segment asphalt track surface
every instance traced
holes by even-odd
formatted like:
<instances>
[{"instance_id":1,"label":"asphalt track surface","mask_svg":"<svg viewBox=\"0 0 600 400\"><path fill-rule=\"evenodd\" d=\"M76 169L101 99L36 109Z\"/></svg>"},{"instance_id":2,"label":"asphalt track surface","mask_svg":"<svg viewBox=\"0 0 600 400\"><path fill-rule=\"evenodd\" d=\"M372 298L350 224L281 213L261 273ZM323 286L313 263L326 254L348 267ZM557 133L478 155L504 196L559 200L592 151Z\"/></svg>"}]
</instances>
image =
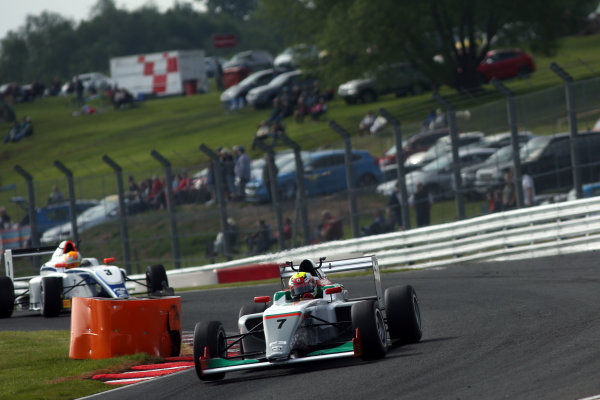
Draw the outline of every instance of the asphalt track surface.
<instances>
[{"instance_id":1,"label":"asphalt track surface","mask_svg":"<svg viewBox=\"0 0 600 400\"><path fill-rule=\"evenodd\" d=\"M600 269L597 252L501 263L461 264L445 268L382 274L383 287L412 284L419 296L424 333L421 343L391 348L384 359L368 362L356 358L310 365L299 368L229 373L223 381L206 383L199 381L193 369L144 383L133 385L90 397L96 399L263 399L308 399L323 398L346 399L579 399L600 395ZM228 333L235 331L239 307L257 295L272 295L278 285L263 285L252 287L206 290L182 294L182 321L184 330L192 330L198 319L215 319L223 322ZM50 321L29 313L15 313L13 318L0 322L0 330L69 329L68 315ZM354 295L368 294L373 282L363 276L340 280Z\"/></svg>"}]
</instances>

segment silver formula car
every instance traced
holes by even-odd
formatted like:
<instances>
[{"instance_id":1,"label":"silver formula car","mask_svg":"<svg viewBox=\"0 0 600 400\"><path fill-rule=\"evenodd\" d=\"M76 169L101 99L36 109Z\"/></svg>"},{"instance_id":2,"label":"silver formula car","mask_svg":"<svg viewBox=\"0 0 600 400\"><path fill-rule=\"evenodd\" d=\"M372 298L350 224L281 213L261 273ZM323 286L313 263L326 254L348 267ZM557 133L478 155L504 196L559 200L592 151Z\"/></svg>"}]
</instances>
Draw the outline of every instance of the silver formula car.
<instances>
[{"instance_id":1,"label":"silver formula car","mask_svg":"<svg viewBox=\"0 0 600 400\"><path fill-rule=\"evenodd\" d=\"M366 360L384 357L389 346L394 343L415 343L420 341L422 334L421 317L416 293L411 286L391 287L382 293L379 267L375 255L323 263L325 258L320 258L318 266L311 260L303 260L296 268L291 261L281 268L282 290L275 293L270 306L271 298L267 296L255 297L254 303L241 307L238 323L239 334L227 335L220 321L200 321L195 326L193 346L195 369L200 380L207 381L222 379L227 372L294 365L300 363L349 357L361 357ZM327 280L326 273L357 271L370 268L374 274L375 294L368 297L350 298L344 286ZM232 347L239 345L239 353L230 351ZM314 279L316 288L311 283Z\"/></svg>"},{"instance_id":2,"label":"silver formula car","mask_svg":"<svg viewBox=\"0 0 600 400\"><path fill-rule=\"evenodd\" d=\"M6 276L0 278L0 318L9 318L15 309L38 311L45 317L56 317L63 311L70 311L73 297L100 297L120 299L128 299L130 295L126 283L133 280L127 277L125 270L113 265L115 258L105 258L102 264L95 258L81 258L73 242L63 240L56 249L50 247L33 249L6 250L5 255ZM145 282L136 280L136 282L148 288L148 294L154 296L173 295L173 289L169 288L167 276L163 265L154 265L147 268ZM52 253L51 258L41 266L39 276L13 279L13 257L34 257Z\"/></svg>"}]
</instances>

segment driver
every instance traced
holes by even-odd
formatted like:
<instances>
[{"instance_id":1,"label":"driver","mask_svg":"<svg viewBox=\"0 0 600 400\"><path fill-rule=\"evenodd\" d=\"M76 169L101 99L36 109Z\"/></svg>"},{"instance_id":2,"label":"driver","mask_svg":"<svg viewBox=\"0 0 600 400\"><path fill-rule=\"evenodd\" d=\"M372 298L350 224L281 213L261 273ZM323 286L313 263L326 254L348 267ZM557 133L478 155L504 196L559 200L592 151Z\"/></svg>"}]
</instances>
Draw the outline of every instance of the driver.
<instances>
[{"instance_id":1,"label":"driver","mask_svg":"<svg viewBox=\"0 0 600 400\"><path fill-rule=\"evenodd\" d=\"M48 270L48 268L66 268L66 269L78 267L81 263L81 256L77 249L72 241L62 241L54 252L50 260L43 265L42 268L44 270Z\"/></svg>"},{"instance_id":2,"label":"driver","mask_svg":"<svg viewBox=\"0 0 600 400\"><path fill-rule=\"evenodd\" d=\"M310 273L304 272L297 272L290 278L289 283L289 291L292 298L295 301L307 299L312 299L316 297L318 288L316 280Z\"/></svg>"}]
</instances>

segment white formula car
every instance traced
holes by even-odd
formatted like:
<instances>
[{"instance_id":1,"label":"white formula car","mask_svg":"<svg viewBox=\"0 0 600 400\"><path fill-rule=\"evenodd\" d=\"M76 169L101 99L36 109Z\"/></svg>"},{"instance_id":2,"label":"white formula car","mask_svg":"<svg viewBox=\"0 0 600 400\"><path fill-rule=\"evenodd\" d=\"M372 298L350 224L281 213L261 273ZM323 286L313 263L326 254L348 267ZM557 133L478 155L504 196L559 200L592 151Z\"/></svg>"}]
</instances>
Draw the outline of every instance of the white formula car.
<instances>
[{"instance_id":1,"label":"white formula car","mask_svg":"<svg viewBox=\"0 0 600 400\"><path fill-rule=\"evenodd\" d=\"M359 356L363 359L374 359L384 357L391 343L418 343L422 336L421 318L416 293L411 286L391 287L382 293L379 269L375 255L324 263L321 257L318 267L312 260L303 260L297 268L290 262L281 267L282 290L274 294L273 303L269 308L265 305L272 300L269 296L255 297L255 303L241 308L238 323L240 334L226 335L222 324L217 321L199 321L195 327L193 348L196 373L201 381L221 380L227 372L274 367L283 367L306 362ZM351 299L342 285L330 282L323 272L346 272L371 268L375 279L375 295ZM239 343L239 354L230 351L231 347Z\"/></svg>"},{"instance_id":2,"label":"white formula car","mask_svg":"<svg viewBox=\"0 0 600 400\"><path fill-rule=\"evenodd\" d=\"M24 256L37 256L50 253L49 248L12 250L5 253L6 277L0 277L0 318L9 318L15 309L39 311L45 317L57 317L61 311L70 311L73 297L99 297L121 299L126 299L130 297L126 282L133 280L128 278L124 269L111 265L116 259L107 257L101 265L96 258L81 258L72 241L63 241L54 251L50 260L41 266L39 276L13 279L13 257ZM134 281L148 287L148 295L155 296L173 295L173 289L169 287L166 273L163 265L154 265L147 268L145 282Z\"/></svg>"}]
</instances>

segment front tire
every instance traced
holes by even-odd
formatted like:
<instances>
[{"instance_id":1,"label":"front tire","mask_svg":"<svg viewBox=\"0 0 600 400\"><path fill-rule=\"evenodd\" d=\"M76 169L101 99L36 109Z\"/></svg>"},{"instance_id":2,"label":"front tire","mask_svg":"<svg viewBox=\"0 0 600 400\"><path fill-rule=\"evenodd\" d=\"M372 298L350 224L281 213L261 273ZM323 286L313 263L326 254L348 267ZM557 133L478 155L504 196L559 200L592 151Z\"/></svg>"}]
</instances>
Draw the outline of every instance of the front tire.
<instances>
[{"instance_id":1,"label":"front tire","mask_svg":"<svg viewBox=\"0 0 600 400\"><path fill-rule=\"evenodd\" d=\"M164 293L164 290L169 288L169 285L167 275L164 266L160 264L156 265L148 266L146 272L146 279L148 295L150 296L155 295L160 295Z\"/></svg>"},{"instance_id":2,"label":"front tire","mask_svg":"<svg viewBox=\"0 0 600 400\"><path fill-rule=\"evenodd\" d=\"M14 289L14 285L11 278L7 277L0 277L0 318L10 318L14 310L15 296Z\"/></svg>"},{"instance_id":3,"label":"front tire","mask_svg":"<svg viewBox=\"0 0 600 400\"><path fill-rule=\"evenodd\" d=\"M422 325L417 295L413 287L409 285L402 287L394 287L386 289L384 295L389 333L392 340L399 340L402 344L415 343L419 342L422 336Z\"/></svg>"},{"instance_id":4,"label":"front tire","mask_svg":"<svg viewBox=\"0 0 600 400\"><path fill-rule=\"evenodd\" d=\"M210 358L226 358L226 335L222 324L218 321L201 321L195 324L193 350L195 370L197 375L200 380L207 381L219 380L224 378L225 373L206 375L202 374L199 357L204 356L204 350L207 346Z\"/></svg>"},{"instance_id":5,"label":"front tire","mask_svg":"<svg viewBox=\"0 0 600 400\"><path fill-rule=\"evenodd\" d=\"M57 317L62 309L62 279L58 277L43 277L41 282L40 309L41 315L46 318Z\"/></svg>"},{"instance_id":6,"label":"front tire","mask_svg":"<svg viewBox=\"0 0 600 400\"><path fill-rule=\"evenodd\" d=\"M365 361L384 357L387 351L387 340L385 324L382 313L374 301L364 301L353 304L351 308L351 317L354 332L358 328L362 343L362 357Z\"/></svg>"}]
</instances>

